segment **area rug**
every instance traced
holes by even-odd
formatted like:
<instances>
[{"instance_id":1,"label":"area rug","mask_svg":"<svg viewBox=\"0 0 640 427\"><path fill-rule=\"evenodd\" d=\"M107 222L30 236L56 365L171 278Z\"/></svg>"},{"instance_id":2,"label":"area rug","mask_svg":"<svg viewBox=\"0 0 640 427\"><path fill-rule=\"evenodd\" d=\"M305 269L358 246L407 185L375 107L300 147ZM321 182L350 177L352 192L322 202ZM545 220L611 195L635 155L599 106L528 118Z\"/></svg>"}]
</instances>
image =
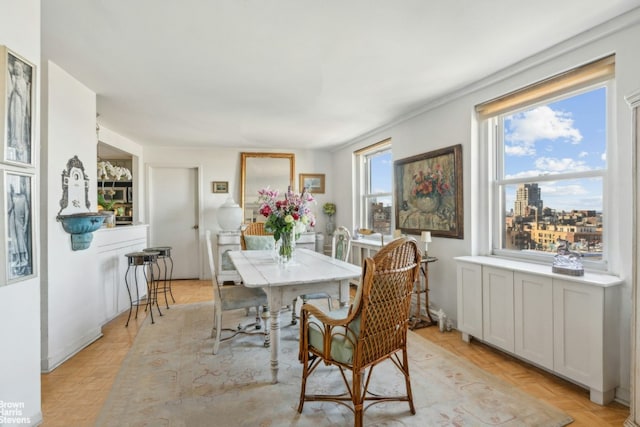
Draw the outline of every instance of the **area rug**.
<instances>
[{"instance_id":1,"label":"area rug","mask_svg":"<svg viewBox=\"0 0 640 427\"><path fill-rule=\"evenodd\" d=\"M242 335L222 343L218 355L211 355L213 340L209 337L212 323L212 302L172 306L154 325L147 322L141 328L96 422L97 426L253 426L268 427L291 426L353 426L353 413L343 406L328 402L307 402L301 415L297 411L300 388L301 366L298 361L298 326L289 326L282 328L279 379L277 384L270 384L269 349L263 347L261 335ZM555 408L534 398L415 334L409 331L408 347L411 380L417 414L411 416L407 402L389 402L372 406L364 413L365 426L562 426L572 422L571 417ZM404 391L404 381L390 362L385 362L374 371L375 391L397 394ZM321 365L309 381L308 392L342 391L344 387L337 369ZM233 326L248 320L242 310L223 315L225 326Z\"/></svg>"}]
</instances>

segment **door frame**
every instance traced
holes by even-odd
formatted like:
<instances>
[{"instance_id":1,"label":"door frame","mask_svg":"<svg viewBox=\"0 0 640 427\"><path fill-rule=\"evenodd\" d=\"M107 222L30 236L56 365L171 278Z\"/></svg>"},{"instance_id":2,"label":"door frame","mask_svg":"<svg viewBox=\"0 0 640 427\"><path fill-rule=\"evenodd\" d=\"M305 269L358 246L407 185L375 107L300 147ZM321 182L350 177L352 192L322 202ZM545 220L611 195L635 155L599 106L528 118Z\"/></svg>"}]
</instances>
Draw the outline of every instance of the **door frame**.
<instances>
[{"instance_id":1,"label":"door frame","mask_svg":"<svg viewBox=\"0 0 640 427\"><path fill-rule=\"evenodd\" d=\"M151 175L152 169L173 168L192 169L196 169L196 184L197 186L195 206L197 213L198 226L197 241L198 275L199 280L204 280L204 273L203 250L202 246L203 238L203 227L201 226L204 222L204 217L202 208L203 194L203 169L202 165L198 163L168 162L153 162L145 164L145 203L146 217L149 221L148 234L148 241L151 241L152 233L152 226L150 223L152 208L150 198L152 186L153 185Z\"/></svg>"}]
</instances>

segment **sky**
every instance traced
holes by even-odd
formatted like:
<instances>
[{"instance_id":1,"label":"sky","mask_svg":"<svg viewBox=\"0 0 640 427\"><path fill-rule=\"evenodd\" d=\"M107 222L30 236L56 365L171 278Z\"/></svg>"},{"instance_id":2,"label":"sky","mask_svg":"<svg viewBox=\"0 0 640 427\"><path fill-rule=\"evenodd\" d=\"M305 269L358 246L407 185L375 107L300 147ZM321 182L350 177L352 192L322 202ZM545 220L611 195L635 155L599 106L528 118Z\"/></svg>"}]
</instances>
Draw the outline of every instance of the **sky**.
<instances>
[{"instance_id":1,"label":"sky","mask_svg":"<svg viewBox=\"0 0 640 427\"><path fill-rule=\"evenodd\" d=\"M565 181L537 181L535 178L541 175L551 175L569 171L586 171L606 168L606 88L599 88L566 99L532 108L504 118L505 161L505 178L531 177L530 183L538 182L544 206L558 210L588 209L602 211L602 178L587 178ZM511 210L514 205L516 185L506 187L506 211Z\"/></svg>"},{"instance_id":2,"label":"sky","mask_svg":"<svg viewBox=\"0 0 640 427\"><path fill-rule=\"evenodd\" d=\"M606 168L606 88L599 88L572 97L532 108L504 118L505 164L505 178L532 178L526 182L539 183L544 206L560 211L583 210L591 210L602 211L602 178L587 178L559 181L539 181L535 178L541 175L550 175L571 171L586 171ZM389 151L372 157L372 192L387 193L392 192L393 159ZM517 185L506 186L506 211L513 210Z\"/></svg>"}]
</instances>

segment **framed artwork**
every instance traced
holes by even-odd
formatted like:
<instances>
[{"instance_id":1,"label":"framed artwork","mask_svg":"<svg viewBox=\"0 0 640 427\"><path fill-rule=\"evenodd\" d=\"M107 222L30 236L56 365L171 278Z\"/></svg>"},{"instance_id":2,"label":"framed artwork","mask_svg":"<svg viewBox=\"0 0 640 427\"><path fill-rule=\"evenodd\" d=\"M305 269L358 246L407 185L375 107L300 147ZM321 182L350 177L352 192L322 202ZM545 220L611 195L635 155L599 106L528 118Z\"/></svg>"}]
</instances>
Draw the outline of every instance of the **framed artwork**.
<instances>
[{"instance_id":1,"label":"framed artwork","mask_svg":"<svg viewBox=\"0 0 640 427\"><path fill-rule=\"evenodd\" d=\"M23 280L34 275L33 218L34 175L10 171L4 171L2 177L3 181L5 218L3 230L3 248L4 256L1 264L4 271L2 282L9 284L18 281Z\"/></svg>"},{"instance_id":2,"label":"framed artwork","mask_svg":"<svg viewBox=\"0 0 640 427\"><path fill-rule=\"evenodd\" d=\"M423 231L430 231L432 236L456 238L463 239L463 210L462 149L461 144L402 159L394 162L396 228L407 234L419 234Z\"/></svg>"},{"instance_id":3,"label":"framed artwork","mask_svg":"<svg viewBox=\"0 0 640 427\"><path fill-rule=\"evenodd\" d=\"M4 46L0 46L0 113L2 117L0 124L2 147L2 162L25 167L35 167L33 143L35 131L33 111L32 107L35 103L35 66Z\"/></svg>"},{"instance_id":4,"label":"framed artwork","mask_svg":"<svg viewBox=\"0 0 640 427\"><path fill-rule=\"evenodd\" d=\"M301 192L303 188L307 188L307 190L314 194L325 194L325 174L299 174L299 188Z\"/></svg>"},{"instance_id":5,"label":"framed artwork","mask_svg":"<svg viewBox=\"0 0 640 427\"><path fill-rule=\"evenodd\" d=\"M215 193L228 193L229 191L228 186L228 182L226 181L215 181L213 182L212 183L212 192Z\"/></svg>"}]
</instances>

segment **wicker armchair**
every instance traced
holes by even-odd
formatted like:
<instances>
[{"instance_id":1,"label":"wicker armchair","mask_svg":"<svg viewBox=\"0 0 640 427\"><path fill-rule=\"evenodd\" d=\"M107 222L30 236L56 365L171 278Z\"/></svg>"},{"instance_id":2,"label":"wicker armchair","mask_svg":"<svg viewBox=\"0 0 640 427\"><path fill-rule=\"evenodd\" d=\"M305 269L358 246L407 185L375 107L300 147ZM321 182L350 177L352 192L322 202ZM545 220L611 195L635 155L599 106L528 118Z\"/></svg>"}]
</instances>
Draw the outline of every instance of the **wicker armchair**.
<instances>
[{"instance_id":1,"label":"wicker armchair","mask_svg":"<svg viewBox=\"0 0 640 427\"><path fill-rule=\"evenodd\" d=\"M298 410L301 414L305 401L332 401L349 407L355 414L355 427L363 426L364 402L372 404L388 401L408 401L411 414L415 414L410 381L406 343L411 297L414 284L418 278L421 255L414 239L398 238L381 249L373 258L366 258L363 268L362 279L352 305L344 311L344 316L337 316L335 311L329 316L315 306L308 304L303 305L301 315L299 359L303 365L300 399ZM368 389L374 366L389 358L404 375L407 395L385 397L372 394ZM348 392L338 395L307 395L305 391L308 378L321 362L339 368ZM351 371L351 385L344 371Z\"/></svg>"}]
</instances>

